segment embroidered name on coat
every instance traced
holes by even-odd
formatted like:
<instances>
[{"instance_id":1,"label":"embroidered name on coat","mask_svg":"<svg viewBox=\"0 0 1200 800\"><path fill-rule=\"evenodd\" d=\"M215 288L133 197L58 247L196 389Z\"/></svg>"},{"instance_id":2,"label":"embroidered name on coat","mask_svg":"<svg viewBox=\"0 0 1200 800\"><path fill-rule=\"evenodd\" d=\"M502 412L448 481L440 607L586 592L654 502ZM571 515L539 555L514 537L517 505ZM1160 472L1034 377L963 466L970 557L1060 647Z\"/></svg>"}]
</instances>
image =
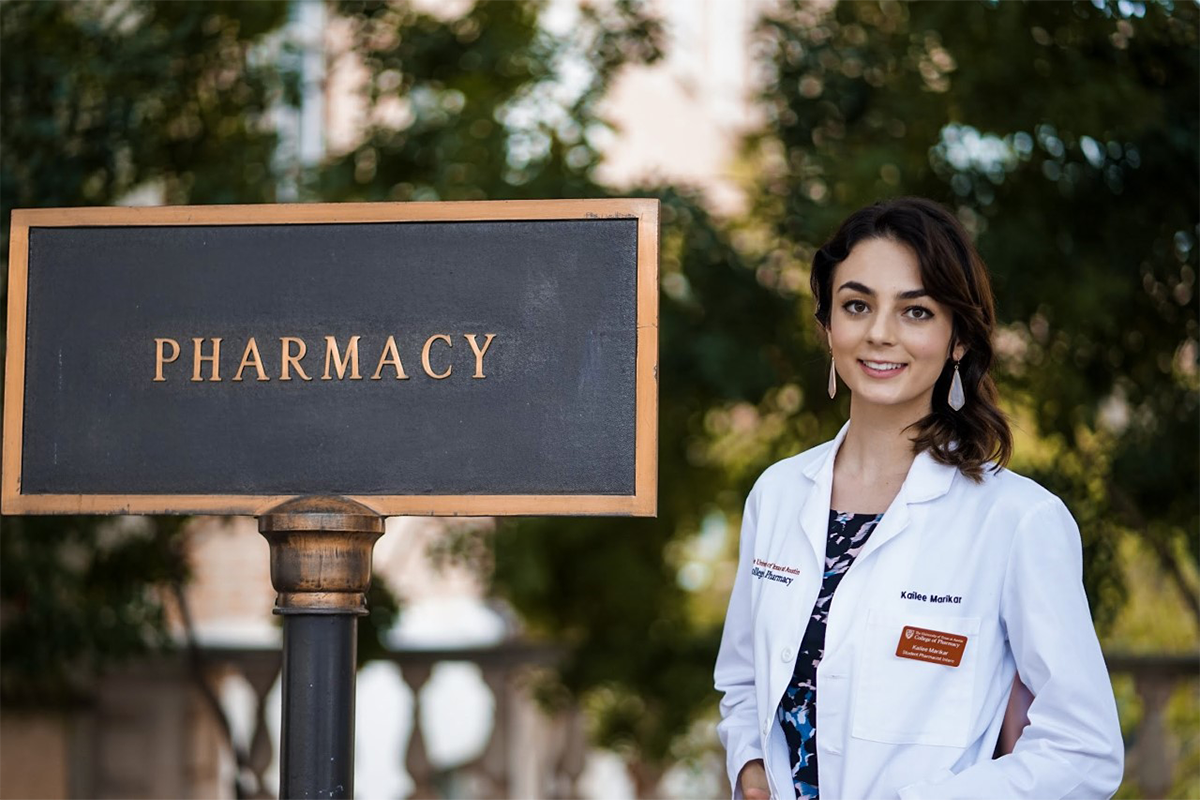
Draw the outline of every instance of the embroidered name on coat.
<instances>
[{"instance_id":1,"label":"embroidered name on coat","mask_svg":"<svg viewBox=\"0 0 1200 800\"><path fill-rule=\"evenodd\" d=\"M938 604L961 604L962 600L962 596L943 594L926 594L913 591L900 591L900 599L905 600L913 600L923 602Z\"/></svg>"}]
</instances>

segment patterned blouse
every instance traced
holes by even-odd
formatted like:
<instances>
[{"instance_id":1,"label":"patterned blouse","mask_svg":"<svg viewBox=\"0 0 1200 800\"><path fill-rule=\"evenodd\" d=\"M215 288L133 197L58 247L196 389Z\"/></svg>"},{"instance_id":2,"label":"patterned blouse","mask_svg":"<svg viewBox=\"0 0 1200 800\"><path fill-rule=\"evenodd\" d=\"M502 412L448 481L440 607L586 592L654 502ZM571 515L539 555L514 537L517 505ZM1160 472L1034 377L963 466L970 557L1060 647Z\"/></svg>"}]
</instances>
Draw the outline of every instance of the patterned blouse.
<instances>
[{"instance_id":1,"label":"patterned blouse","mask_svg":"<svg viewBox=\"0 0 1200 800\"><path fill-rule=\"evenodd\" d=\"M849 514L831 510L826 548L825 565L821 589L802 640L792 679L780 703L777 713L785 735L791 760L793 781L797 800L819 800L816 740L816 671L823 655L827 619L834 592L854 560L882 518L882 514Z\"/></svg>"}]
</instances>

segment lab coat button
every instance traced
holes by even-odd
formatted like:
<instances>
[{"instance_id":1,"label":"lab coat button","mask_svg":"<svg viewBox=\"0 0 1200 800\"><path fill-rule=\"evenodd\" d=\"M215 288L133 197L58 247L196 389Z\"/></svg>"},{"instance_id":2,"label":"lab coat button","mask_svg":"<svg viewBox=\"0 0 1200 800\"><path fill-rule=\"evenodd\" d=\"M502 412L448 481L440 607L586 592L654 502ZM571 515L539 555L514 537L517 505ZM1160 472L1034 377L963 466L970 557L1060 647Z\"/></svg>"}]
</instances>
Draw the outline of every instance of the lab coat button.
<instances>
[{"instance_id":1,"label":"lab coat button","mask_svg":"<svg viewBox=\"0 0 1200 800\"><path fill-rule=\"evenodd\" d=\"M781 652L781 657L784 662L791 662L794 656L793 650L789 647L785 647Z\"/></svg>"}]
</instances>

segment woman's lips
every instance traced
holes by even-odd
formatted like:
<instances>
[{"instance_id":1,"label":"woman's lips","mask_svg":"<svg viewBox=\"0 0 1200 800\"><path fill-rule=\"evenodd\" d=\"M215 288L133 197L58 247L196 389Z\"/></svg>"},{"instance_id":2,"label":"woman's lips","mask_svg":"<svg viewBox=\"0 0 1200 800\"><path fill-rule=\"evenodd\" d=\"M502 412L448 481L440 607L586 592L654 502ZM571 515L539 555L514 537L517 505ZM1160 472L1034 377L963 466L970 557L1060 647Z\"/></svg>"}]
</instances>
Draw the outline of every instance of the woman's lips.
<instances>
[{"instance_id":1,"label":"woman's lips","mask_svg":"<svg viewBox=\"0 0 1200 800\"><path fill-rule=\"evenodd\" d=\"M903 364L886 369L881 369L871 366L865 361L860 359L858 362L862 370L869 376L875 378L891 378L896 376L903 372L907 365ZM878 364L892 364L896 362L872 362Z\"/></svg>"}]
</instances>

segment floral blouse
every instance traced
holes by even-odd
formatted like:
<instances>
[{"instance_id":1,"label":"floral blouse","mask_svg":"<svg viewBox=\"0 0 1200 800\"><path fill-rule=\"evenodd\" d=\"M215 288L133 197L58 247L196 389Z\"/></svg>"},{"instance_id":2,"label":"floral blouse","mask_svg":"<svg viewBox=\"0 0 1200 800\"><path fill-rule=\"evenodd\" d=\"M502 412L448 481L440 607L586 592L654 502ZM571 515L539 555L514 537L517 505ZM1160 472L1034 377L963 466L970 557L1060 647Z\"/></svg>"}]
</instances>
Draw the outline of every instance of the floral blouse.
<instances>
[{"instance_id":1,"label":"floral blouse","mask_svg":"<svg viewBox=\"0 0 1200 800\"><path fill-rule=\"evenodd\" d=\"M825 556L825 567L821 589L802 640L791 681L781 700L777 713L787 741L792 767L792 774L797 800L817 800L819 796L816 739L816 671L823 655L827 619L834 592L883 515L841 513L831 509Z\"/></svg>"}]
</instances>

